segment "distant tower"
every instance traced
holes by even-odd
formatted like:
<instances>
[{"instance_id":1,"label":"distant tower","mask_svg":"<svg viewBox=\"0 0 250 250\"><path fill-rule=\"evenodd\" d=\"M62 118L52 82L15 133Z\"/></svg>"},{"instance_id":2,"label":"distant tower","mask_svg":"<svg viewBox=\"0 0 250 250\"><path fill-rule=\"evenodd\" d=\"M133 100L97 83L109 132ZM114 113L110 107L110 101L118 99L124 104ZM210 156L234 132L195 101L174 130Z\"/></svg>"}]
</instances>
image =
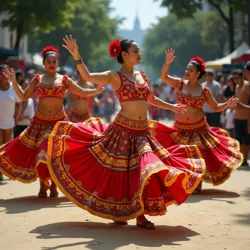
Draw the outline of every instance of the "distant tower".
<instances>
[{"instance_id":1,"label":"distant tower","mask_svg":"<svg viewBox=\"0 0 250 250\"><path fill-rule=\"evenodd\" d=\"M138 13L138 8L136 11L136 16L134 22L134 31L139 31L140 33L141 29L141 26Z\"/></svg>"},{"instance_id":2,"label":"distant tower","mask_svg":"<svg viewBox=\"0 0 250 250\"><path fill-rule=\"evenodd\" d=\"M139 17L139 13L137 8L136 10L134 22L134 25L132 29L131 30L123 29L125 30L120 30L119 33L120 36L125 39L129 39L134 40L141 48L143 41L143 39L147 32L147 30L142 30L141 23Z\"/></svg>"}]
</instances>

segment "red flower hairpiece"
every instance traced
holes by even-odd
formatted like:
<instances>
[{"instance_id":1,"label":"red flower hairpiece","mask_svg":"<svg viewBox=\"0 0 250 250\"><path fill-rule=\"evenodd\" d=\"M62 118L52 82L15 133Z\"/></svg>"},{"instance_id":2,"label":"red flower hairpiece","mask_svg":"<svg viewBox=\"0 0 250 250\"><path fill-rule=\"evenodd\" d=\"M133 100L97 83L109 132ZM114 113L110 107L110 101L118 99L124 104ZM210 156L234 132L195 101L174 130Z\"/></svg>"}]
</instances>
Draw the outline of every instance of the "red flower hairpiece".
<instances>
[{"instance_id":1,"label":"red flower hairpiece","mask_svg":"<svg viewBox=\"0 0 250 250\"><path fill-rule=\"evenodd\" d=\"M194 61L198 62L201 66L201 71L204 72L205 72L206 69L204 60L200 57L197 56L192 58L191 57L190 61Z\"/></svg>"},{"instance_id":2,"label":"red flower hairpiece","mask_svg":"<svg viewBox=\"0 0 250 250\"><path fill-rule=\"evenodd\" d=\"M120 45L120 40L115 40L111 42L110 42L108 50L109 50L109 53L111 57L117 57L119 56L122 49Z\"/></svg>"},{"instance_id":3,"label":"red flower hairpiece","mask_svg":"<svg viewBox=\"0 0 250 250\"><path fill-rule=\"evenodd\" d=\"M52 46L48 46L43 49L41 54L42 54L43 57L44 55L44 54L48 52L52 52L56 53L56 54L59 59L60 56L59 51L54 47Z\"/></svg>"}]
</instances>

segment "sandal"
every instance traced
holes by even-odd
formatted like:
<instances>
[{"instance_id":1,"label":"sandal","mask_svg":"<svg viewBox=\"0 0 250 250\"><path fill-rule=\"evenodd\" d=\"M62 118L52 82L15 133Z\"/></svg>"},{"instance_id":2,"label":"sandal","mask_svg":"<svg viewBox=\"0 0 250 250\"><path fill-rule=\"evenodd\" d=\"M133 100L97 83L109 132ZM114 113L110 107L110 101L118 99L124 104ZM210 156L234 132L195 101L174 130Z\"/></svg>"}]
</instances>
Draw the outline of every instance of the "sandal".
<instances>
[{"instance_id":1,"label":"sandal","mask_svg":"<svg viewBox=\"0 0 250 250\"><path fill-rule=\"evenodd\" d=\"M114 221L115 224L120 225L128 225L128 222L126 221Z\"/></svg>"},{"instance_id":2,"label":"sandal","mask_svg":"<svg viewBox=\"0 0 250 250\"><path fill-rule=\"evenodd\" d=\"M53 181L50 188L50 197L58 197L59 194L57 190L57 187Z\"/></svg>"},{"instance_id":3,"label":"sandal","mask_svg":"<svg viewBox=\"0 0 250 250\"><path fill-rule=\"evenodd\" d=\"M201 194L202 190L202 182L200 182L196 189L191 193L193 194Z\"/></svg>"},{"instance_id":4,"label":"sandal","mask_svg":"<svg viewBox=\"0 0 250 250\"><path fill-rule=\"evenodd\" d=\"M145 222L141 224L137 223L136 226L139 227L150 230L154 230L155 228L155 227L154 223L153 223L149 221L145 221Z\"/></svg>"},{"instance_id":5,"label":"sandal","mask_svg":"<svg viewBox=\"0 0 250 250\"><path fill-rule=\"evenodd\" d=\"M57 190L54 190L50 191L50 195L51 199L53 197L58 197L59 194Z\"/></svg>"},{"instance_id":6,"label":"sandal","mask_svg":"<svg viewBox=\"0 0 250 250\"><path fill-rule=\"evenodd\" d=\"M38 196L40 198L47 198L47 191L39 191Z\"/></svg>"},{"instance_id":7,"label":"sandal","mask_svg":"<svg viewBox=\"0 0 250 250\"><path fill-rule=\"evenodd\" d=\"M39 198L47 198L47 192L48 188L47 187L44 183L40 181L40 189L38 195Z\"/></svg>"}]
</instances>

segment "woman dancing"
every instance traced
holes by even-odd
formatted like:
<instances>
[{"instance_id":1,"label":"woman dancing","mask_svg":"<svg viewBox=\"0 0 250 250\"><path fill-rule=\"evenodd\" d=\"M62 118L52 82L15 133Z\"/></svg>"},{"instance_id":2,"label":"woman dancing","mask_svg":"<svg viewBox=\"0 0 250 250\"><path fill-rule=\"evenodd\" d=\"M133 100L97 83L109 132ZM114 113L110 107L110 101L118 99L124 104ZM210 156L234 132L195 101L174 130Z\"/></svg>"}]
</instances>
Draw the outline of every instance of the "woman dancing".
<instances>
[{"instance_id":1,"label":"woman dancing","mask_svg":"<svg viewBox=\"0 0 250 250\"><path fill-rule=\"evenodd\" d=\"M169 49L166 53L166 61L161 72L161 79L166 83L175 88L177 92L177 103L179 103L187 105L187 112L184 114L176 114L174 126L170 128L162 124L155 121L150 121L150 128L152 133L161 144L166 148L175 145L197 145L206 163L206 173L203 177L203 181L211 183L214 185L220 185L229 178L232 171L241 165L243 158L242 153L241 155L238 141L230 137L228 133L224 130L216 127L209 127L206 121L205 115L202 109L203 105L206 103L216 112L220 112L228 108L234 108L238 102L237 98L231 97L227 102L221 103L216 102L208 88L201 85L199 81L205 73L205 62L199 57L195 57L191 59L187 66L186 73L187 80L172 77L168 75L169 68L175 57L173 49ZM201 188L201 183L196 191L200 194Z\"/></svg>"},{"instance_id":2,"label":"woman dancing","mask_svg":"<svg viewBox=\"0 0 250 250\"><path fill-rule=\"evenodd\" d=\"M182 204L199 183L204 171L203 160L200 156L196 146L173 146L167 150L158 143L148 130L147 109L149 103L158 107L171 110L182 114L185 110L185 105L178 104L172 105L165 102L154 96L150 89L148 80L144 72L134 70L134 66L140 63L141 55L138 45L133 40L112 41L109 47L110 55L116 58L121 65L120 71L108 71L100 73L90 73L81 59L76 41L71 37L66 36L64 46L73 56L80 73L85 80L99 84L110 84L118 97L121 107L120 111L113 122L106 128L105 124L98 118L91 118L82 123L58 122L54 128L49 138L48 158L49 168L53 179L64 194L77 205L95 215L104 218L113 220L119 224L126 224L129 219L136 218L137 226L149 229L154 229L154 224L146 219L145 214L152 215L162 215L166 213L166 207L174 203Z\"/></svg>"},{"instance_id":3,"label":"woman dancing","mask_svg":"<svg viewBox=\"0 0 250 250\"><path fill-rule=\"evenodd\" d=\"M4 76L12 83L16 92L22 101L25 101L34 95L39 99L39 101L36 112L28 128L19 136L0 147L0 171L11 179L20 181L26 183L34 182L39 176L40 182L40 190L38 195L41 199L47 197L47 190L50 189L50 197L54 197L58 196L57 188L53 181L49 185L50 175L47 166L47 149L48 137L57 121L68 120L63 107L63 98L67 90L79 96L86 97L95 95L103 91L102 87L95 89L82 89L67 76L58 74L56 70L58 66L59 53L54 47L48 46L42 50L44 68L45 72L43 75L35 75L27 88L23 91L16 81L15 72L11 69L5 69L3 72Z\"/></svg>"},{"instance_id":4,"label":"woman dancing","mask_svg":"<svg viewBox=\"0 0 250 250\"><path fill-rule=\"evenodd\" d=\"M92 116L91 107L92 104L99 105L99 101L97 97L81 97L81 96L69 93L68 98L67 96L68 105L67 103L68 114L69 120L73 122L81 122L91 117ZM77 82L78 85L83 88L94 88L94 86L92 83L88 82L83 79L82 78L78 71L77 72L79 76L79 80Z\"/></svg>"}]
</instances>

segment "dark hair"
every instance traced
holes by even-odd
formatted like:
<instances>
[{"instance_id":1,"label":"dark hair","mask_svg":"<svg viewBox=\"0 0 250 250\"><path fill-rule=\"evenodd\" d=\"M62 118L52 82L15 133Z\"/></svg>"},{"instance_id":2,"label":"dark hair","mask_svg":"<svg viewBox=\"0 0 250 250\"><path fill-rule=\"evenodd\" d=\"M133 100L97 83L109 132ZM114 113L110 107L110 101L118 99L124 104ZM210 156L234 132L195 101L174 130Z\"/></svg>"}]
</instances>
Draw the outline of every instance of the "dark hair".
<instances>
[{"instance_id":1,"label":"dark hair","mask_svg":"<svg viewBox=\"0 0 250 250\"><path fill-rule=\"evenodd\" d=\"M236 75L243 77L243 71L241 69L237 69L239 70L235 70L233 73L233 76Z\"/></svg>"},{"instance_id":2,"label":"dark hair","mask_svg":"<svg viewBox=\"0 0 250 250\"><path fill-rule=\"evenodd\" d=\"M199 73L200 71L200 74L198 78L199 79L201 79L204 74L205 76L206 71L201 71L202 66L199 62L192 60L194 61L190 61L189 63L195 66L196 69Z\"/></svg>"},{"instance_id":3,"label":"dark hair","mask_svg":"<svg viewBox=\"0 0 250 250\"><path fill-rule=\"evenodd\" d=\"M0 67L0 73L4 70L9 68L9 66L5 64L1 64Z\"/></svg>"},{"instance_id":4,"label":"dark hair","mask_svg":"<svg viewBox=\"0 0 250 250\"><path fill-rule=\"evenodd\" d=\"M122 64L123 62L122 53L123 51L128 52L128 50L131 46L134 41L134 40L125 39L120 41L120 45L122 49L118 57L117 58L118 63Z\"/></svg>"},{"instance_id":5,"label":"dark hair","mask_svg":"<svg viewBox=\"0 0 250 250\"><path fill-rule=\"evenodd\" d=\"M227 80L235 81L234 80L233 75L228 75Z\"/></svg>"},{"instance_id":6,"label":"dark hair","mask_svg":"<svg viewBox=\"0 0 250 250\"><path fill-rule=\"evenodd\" d=\"M58 58L57 54L53 51L49 51L47 52L43 55L43 64L45 60L48 56L54 55L52 56L56 56L57 60Z\"/></svg>"},{"instance_id":7,"label":"dark hair","mask_svg":"<svg viewBox=\"0 0 250 250\"><path fill-rule=\"evenodd\" d=\"M21 86L26 82L25 79L22 79L18 84Z\"/></svg>"},{"instance_id":8,"label":"dark hair","mask_svg":"<svg viewBox=\"0 0 250 250\"><path fill-rule=\"evenodd\" d=\"M17 70L15 73L17 79L19 76L24 76L24 74L21 70Z\"/></svg>"},{"instance_id":9,"label":"dark hair","mask_svg":"<svg viewBox=\"0 0 250 250\"><path fill-rule=\"evenodd\" d=\"M249 71L250 71L250 61L249 61L245 64L244 69L245 69Z\"/></svg>"},{"instance_id":10,"label":"dark hair","mask_svg":"<svg viewBox=\"0 0 250 250\"><path fill-rule=\"evenodd\" d=\"M56 55L56 56L58 60L60 56L59 52L55 47L51 46L47 46L44 48L43 49L41 53L43 57L43 64L47 56L52 55Z\"/></svg>"}]
</instances>

